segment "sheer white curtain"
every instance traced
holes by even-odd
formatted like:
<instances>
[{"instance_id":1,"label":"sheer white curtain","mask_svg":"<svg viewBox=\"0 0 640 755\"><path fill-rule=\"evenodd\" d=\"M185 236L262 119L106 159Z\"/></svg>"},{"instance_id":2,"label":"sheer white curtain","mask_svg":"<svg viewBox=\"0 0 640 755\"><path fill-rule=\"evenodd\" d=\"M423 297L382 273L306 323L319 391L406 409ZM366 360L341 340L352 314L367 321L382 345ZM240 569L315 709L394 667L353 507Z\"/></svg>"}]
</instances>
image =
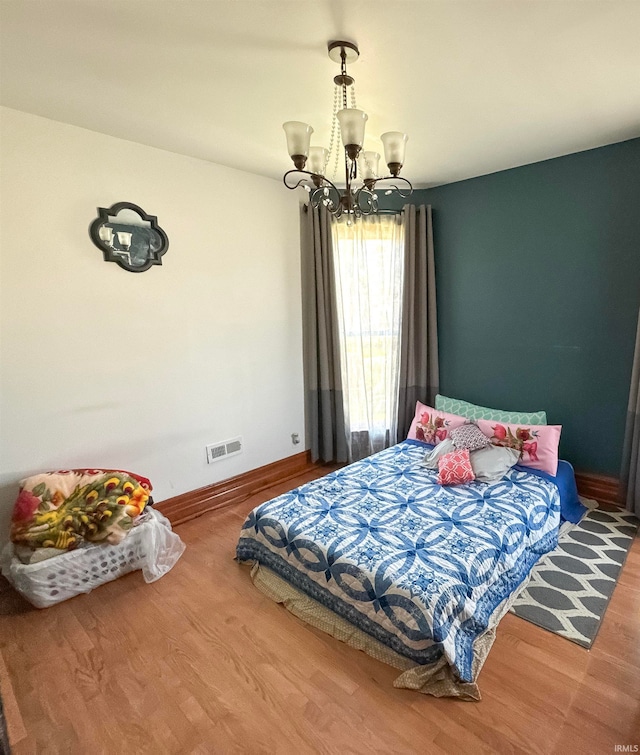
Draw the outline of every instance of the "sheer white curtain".
<instances>
[{"instance_id":1,"label":"sheer white curtain","mask_svg":"<svg viewBox=\"0 0 640 755\"><path fill-rule=\"evenodd\" d=\"M349 226L343 217L332 224L338 319L347 443L350 462L360 459L397 442L399 369L404 260L404 229L401 215L381 215L362 218Z\"/></svg>"}]
</instances>

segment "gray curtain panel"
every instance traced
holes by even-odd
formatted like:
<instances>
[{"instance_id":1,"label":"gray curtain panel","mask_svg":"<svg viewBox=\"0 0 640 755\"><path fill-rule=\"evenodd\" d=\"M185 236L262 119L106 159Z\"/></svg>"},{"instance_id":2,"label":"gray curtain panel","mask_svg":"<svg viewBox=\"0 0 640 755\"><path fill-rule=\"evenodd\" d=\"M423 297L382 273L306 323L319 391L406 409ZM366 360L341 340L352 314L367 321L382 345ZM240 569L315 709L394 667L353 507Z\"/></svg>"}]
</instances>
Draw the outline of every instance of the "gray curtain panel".
<instances>
[{"instance_id":1,"label":"gray curtain panel","mask_svg":"<svg viewBox=\"0 0 640 755\"><path fill-rule=\"evenodd\" d=\"M621 474L621 494L628 509L640 518L640 313L639 315L634 358L632 370L628 409Z\"/></svg>"},{"instance_id":2,"label":"gray curtain panel","mask_svg":"<svg viewBox=\"0 0 640 755\"><path fill-rule=\"evenodd\" d=\"M431 207L407 205L402 210L405 232L405 257L400 359L398 417L398 441L406 437L415 412L415 404L417 400L432 406L439 388L439 373L435 270Z\"/></svg>"},{"instance_id":3,"label":"gray curtain panel","mask_svg":"<svg viewBox=\"0 0 640 755\"><path fill-rule=\"evenodd\" d=\"M305 388L305 403L308 438L312 461L333 462L347 462L347 455L343 394L340 361L340 346L337 319L336 286L334 274L331 219L325 208L314 209L307 206L301 206L301 248L303 319L303 345Z\"/></svg>"}]
</instances>

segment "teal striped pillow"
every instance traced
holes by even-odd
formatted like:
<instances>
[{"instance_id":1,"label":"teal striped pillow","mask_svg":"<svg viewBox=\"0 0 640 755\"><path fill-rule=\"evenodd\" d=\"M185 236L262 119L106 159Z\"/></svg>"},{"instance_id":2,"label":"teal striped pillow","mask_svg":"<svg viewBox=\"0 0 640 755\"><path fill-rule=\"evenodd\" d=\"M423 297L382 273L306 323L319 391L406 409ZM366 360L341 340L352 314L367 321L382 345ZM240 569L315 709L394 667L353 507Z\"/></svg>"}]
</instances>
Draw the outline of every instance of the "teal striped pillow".
<instances>
[{"instance_id":1,"label":"teal striped pillow","mask_svg":"<svg viewBox=\"0 0 640 755\"><path fill-rule=\"evenodd\" d=\"M435 406L437 410L459 415L472 420L482 419L486 420L526 425L547 425L547 420L545 411L531 412L513 412L488 408L438 394L435 400Z\"/></svg>"}]
</instances>

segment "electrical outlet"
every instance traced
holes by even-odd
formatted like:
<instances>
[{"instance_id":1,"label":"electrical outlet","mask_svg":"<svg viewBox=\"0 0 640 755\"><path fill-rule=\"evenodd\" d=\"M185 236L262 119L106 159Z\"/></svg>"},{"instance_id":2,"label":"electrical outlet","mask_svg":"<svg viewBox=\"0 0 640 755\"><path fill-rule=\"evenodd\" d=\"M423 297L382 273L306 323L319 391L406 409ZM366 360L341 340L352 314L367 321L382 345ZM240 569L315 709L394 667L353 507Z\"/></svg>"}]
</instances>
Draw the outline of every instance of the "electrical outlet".
<instances>
[{"instance_id":1,"label":"electrical outlet","mask_svg":"<svg viewBox=\"0 0 640 755\"><path fill-rule=\"evenodd\" d=\"M291 436L292 444L297 446L300 442L299 434L297 433L292 433Z\"/></svg>"}]
</instances>

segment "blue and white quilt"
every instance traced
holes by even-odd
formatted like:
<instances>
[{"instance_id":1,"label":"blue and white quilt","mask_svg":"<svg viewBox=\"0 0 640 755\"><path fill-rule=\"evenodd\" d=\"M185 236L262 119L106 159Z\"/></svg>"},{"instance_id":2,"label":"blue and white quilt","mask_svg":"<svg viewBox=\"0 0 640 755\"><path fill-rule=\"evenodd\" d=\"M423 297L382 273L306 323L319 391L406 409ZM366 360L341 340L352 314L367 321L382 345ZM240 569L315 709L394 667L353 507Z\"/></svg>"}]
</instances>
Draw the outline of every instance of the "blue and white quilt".
<instances>
[{"instance_id":1,"label":"blue and white quilt","mask_svg":"<svg viewBox=\"0 0 640 755\"><path fill-rule=\"evenodd\" d=\"M556 484L519 468L511 470L501 481L490 484L476 482L453 487L438 486L437 473L421 465L427 447L416 441L407 440L256 507L247 517L237 548L237 560L261 563L305 593L417 665L432 664L444 656L462 682L472 682L473 643L489 628L492 613L522 583L539 557L557 545L561 501Z\"/></svg>"}]
</instances>

